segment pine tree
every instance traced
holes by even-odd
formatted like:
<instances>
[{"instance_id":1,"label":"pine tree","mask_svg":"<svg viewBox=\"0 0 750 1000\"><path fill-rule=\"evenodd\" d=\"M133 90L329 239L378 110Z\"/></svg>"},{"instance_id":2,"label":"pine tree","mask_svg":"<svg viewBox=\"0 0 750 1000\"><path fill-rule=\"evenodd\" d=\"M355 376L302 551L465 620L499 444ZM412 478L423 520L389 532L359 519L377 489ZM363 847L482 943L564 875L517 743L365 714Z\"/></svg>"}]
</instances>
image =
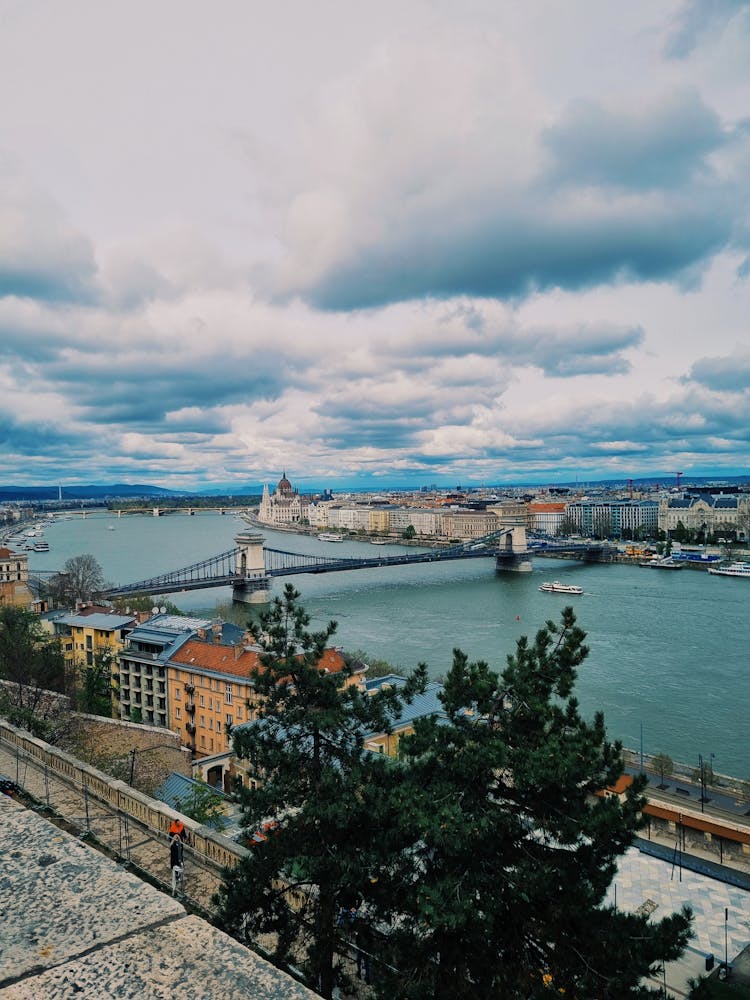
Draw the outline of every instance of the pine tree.
<instances>
[{"instance_id":1,"label":"pine tree","mask_svg":"<svg viewBox=\"0 0 750 1000\"><path fill-rule=\"evenodd\" d=\"M398 820L382 831L390 860L379 874L380 895L374 902L382 926L390 926L388 962L383 968L379 995L407 1000L551 996L606 999L653 995L640 984L649 971L680 954L689 937L690 911L655 920L618 911L604 901L618 861L639 828L643 783L637 778L624 798L596 795L622 775L621 746L608 742L600 713L591 724L581 718L573 691L577 669L589 653L571 608L566 608L558 625L549 621L531 644L522 636L501 677L482 662L472 663L457 649L442 698L447 718L419 720L414 735L401 740L400 778L391 784L398 801Z\"/></svg>"},{"instance_id":2,"label":"pine tree","mask_svg":"<svg viewBox=\"0 0 750 1000\"><path fill-rule=\"evenodd\" d=\"M351 933L348 912L356 907L373 870L383 865L379 832L392 799L382 791L391 779L388 760L363 750L365 733L386 730L401 701L393 690L370 697L353 684L350 668L328 673L320 665L336 625L332 622L320 632L308 632L309 617L298 603L299 593L288 584L282 598L276 598L259 625L250 625L264 650L254 684L263 704L256 721L233 729L234 753L249 762L260 783L256 789L243 789L244 827L250 835L265 828L265 838L252 848L252 856L227 873L217 899L221 926L248 941L269 933L275 941L274 958L280 965L289 961L303 966L312 985L327 999L343 974L336 964L336 950ZM399 694L407 699L424 684L425 671L422 666Z\"/></svg>"}]
</instances>

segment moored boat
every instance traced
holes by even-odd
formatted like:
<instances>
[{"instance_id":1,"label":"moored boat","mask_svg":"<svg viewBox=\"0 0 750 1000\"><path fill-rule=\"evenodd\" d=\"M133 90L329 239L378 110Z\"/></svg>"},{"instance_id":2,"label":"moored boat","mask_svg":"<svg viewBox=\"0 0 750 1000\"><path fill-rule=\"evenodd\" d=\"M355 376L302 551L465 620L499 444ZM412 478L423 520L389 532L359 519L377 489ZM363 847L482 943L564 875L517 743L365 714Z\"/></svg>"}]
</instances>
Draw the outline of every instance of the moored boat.
<instances>
[{"instance_id":1,"label":"moored boat","mask_svg":"<svg viewBox=\"0 0 750 1000\"><path fill-rule=\"evenodd\" d=\"M344 542L344 537L338 534L330 533L321 533L317 536L319 540L327 542Z\"/></svg>"},{"instance_id":2,"label":"moored boat","mask_svg":"<svg viewBox=\"0 0 750 1000\"><path fill-rule=\"evenodd\" d=\"M560 593L572 595L579 595L583 594L583 588L579 586L564 584L559 581L553 581L551 582L544 582L539 588L540 591L550 593Z\"/></svg>"},{"instance_id":3,"label":"moored boat","mask_svg":"<svg viewBox=\"0 0 750 1000\"><path fill-rule=\"evenodd\" d=\"M648 561L641 562L639 565L643 567L670 570L680 570L684 568L684 563L679 563L674 561L671 556L666 557L655 557Z\"/></svg>"},{"instance_id":4,"label":"moored boat","mask_svg":"<svg viewBox=\"0 0 750 1000\"><path fill-rule=\"evenodd\" d=\"M750 563L746 562L737 561L725 566L712 566L708 568L708 573L712 575L720 575L725 576L746 578L750 579Z\"/></svg>"}]
</instances>

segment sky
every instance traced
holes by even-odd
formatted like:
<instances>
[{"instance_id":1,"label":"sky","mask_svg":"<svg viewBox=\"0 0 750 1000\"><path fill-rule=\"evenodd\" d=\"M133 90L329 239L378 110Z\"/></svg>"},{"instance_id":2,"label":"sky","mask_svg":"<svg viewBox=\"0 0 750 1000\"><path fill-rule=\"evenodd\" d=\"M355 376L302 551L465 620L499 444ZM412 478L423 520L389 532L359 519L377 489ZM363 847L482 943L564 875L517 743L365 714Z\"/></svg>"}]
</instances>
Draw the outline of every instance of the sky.
<instances>
[{"instance_id":1,"label":"sky","mask_svg":"<svg viewBox=\"0 0 750 1000\"><path fill-rule=\"evenodd\" d=\"M286 473L295 486L548 483L663 475L728 476L750 472L750 3L737 0L405 0L274 0L127 0L0 0L0 481L9 484L149 483L178 490L253 489Z\"/></svg>"}]
</instances>

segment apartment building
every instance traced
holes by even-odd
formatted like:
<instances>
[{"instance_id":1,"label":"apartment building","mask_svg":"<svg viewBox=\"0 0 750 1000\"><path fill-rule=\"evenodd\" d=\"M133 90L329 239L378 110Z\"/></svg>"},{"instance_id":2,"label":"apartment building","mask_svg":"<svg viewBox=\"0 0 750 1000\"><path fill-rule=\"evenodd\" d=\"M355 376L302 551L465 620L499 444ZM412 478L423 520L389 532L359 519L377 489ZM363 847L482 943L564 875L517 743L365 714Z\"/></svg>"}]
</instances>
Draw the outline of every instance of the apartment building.
<instances>
[{"instance_id":1,"label":"apartment building","mask_svg":"<svg viewBox=\"0 0 750 1000\"><path fill-rule=\"evenodd\" d=\"M59 639L65 662L66 674L70 677L92 669L97 663L110 672L112 680L112 703L114 717L120 717L118 657L125 644L127 635L137 625L138 617L134 614L120 614L105 608L84 607L74 614L62 614L51 619L54 635Z\"/></svg>"},{"instance_id":2,"label":"apartment building","mask_svg":"<svg viewBox=\"0 0 750 1000\"><path fill-rule=\"evenodd\" d=\"M261 650L248 633L223 637L215 630L209 633L204 630L196 633L174 650L166 665L169 728L181 735L184 744L192 750L197 759L227 752L231 747L231 734L234 727L255 720L260 701L255 686L255 675L262 669ZM345 668L345 660L340 650L329 648L320 661L320 670L336 674ZM365 667L360 665L346 683L360 683Z\"/></svg>"},{"instance_id":3,"label":"apartment building","mask_svg":"<svg viewBox=\"0 0 750 1000\"><path fill-rule=\"evenodd\" d=\"M243 634L241 629L227 623L217 624L209 620L176 615L158 614L130 631L118 658L120 698L120 717L167 728L169 719L167 684L167 665L170 659L193 635L210 633L212 629L218 629L222 636L233 631L236 639Z\"/></svg>"}]
</instances>

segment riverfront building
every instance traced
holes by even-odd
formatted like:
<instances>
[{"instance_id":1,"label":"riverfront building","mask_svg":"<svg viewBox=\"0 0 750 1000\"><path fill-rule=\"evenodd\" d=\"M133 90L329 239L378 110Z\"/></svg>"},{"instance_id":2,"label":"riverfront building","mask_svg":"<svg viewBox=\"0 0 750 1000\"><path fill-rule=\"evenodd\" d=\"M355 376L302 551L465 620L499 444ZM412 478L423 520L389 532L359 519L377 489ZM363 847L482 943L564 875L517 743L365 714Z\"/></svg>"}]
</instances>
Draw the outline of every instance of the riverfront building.
<instances>
[{"instance_id":1,"label":"riverfront building","mask_svg":"<svg viewBox=\"0 0 750 1000\"><path fill-rule=\"evenodd\" d=\"M309 500L294 489L284 473L276 488L275 492L271 495L267 484L264 484L258 517L260 522L273 527L283 527L308 521L308 514Z\"/></svg>"},{"instance_id":2,"label":"riverfront building","mask_svg":"<svg viewBox=\"0 0 750 1000\"><path fill-rule=\"evenodd\" d=\"M568 504L567 515L580 535L603 538L636 537L653 537L658 529L658 519L659 505L657 501L595 499L597 500L584 500Z\"/></svg>"},{"instance_id":3,"label":"riverfront building","mask_svg":"<svg viewBox=\"0 0 750 1000\"><path fill-rule=\"evenodd\" d=\"M704 537L725 535L740 541L746 541L750 534L750 494L720 494L702 493L698 495L662 498L659 505L658 525L660 529L669 534L679 530L680 525L689 532L703 535Z\"/></svg>"}]
</instances>

